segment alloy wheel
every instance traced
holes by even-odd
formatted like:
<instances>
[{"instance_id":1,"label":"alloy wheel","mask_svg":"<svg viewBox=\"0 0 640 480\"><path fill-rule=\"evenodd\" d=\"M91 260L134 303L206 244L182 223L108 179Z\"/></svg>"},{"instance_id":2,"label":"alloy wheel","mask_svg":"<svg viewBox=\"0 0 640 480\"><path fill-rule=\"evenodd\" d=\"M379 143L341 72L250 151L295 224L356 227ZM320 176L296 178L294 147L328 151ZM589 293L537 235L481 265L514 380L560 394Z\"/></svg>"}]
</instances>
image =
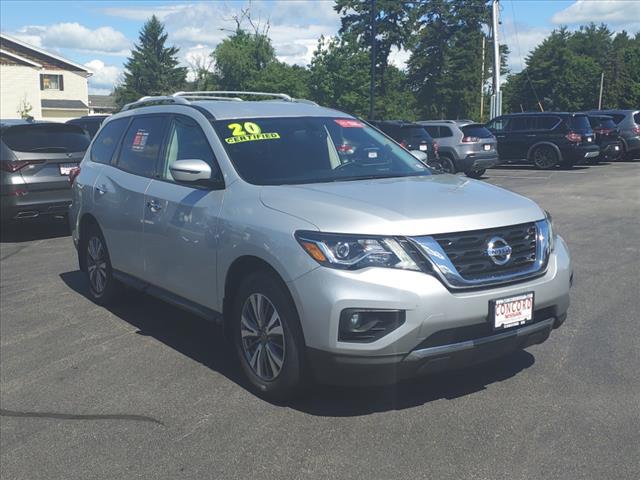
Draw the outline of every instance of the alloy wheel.
<instances>
[{"instance_id":1,"label":"alloy wheel","mask_svg":"<svg viewBox=\"0 0 640 480\"><path fill-rule=\"evenodd\" d=\"M285 356L285 337L281 318L274 305L265 295L258 293L252 293L245 301L241 314L241 326L240 331L242 351L246 360L254 374L264 381L271 381L277 378L282 369Z\"/></svg>"},{"instance_id":2,"label":"alloy wheel","mask_svg":"<svg viewBox=\"0 0 640 480\"><path fill-rule=\"evenodd\" d=\"M91 286L95 293L99 295L103 293L107 284L107 265L106 252L103 243L100 238L94 236L88 241L87 248L87 270Z\"/></svg>"},{"instance_id":3,"label":"alloy wheel","mask_svg":"<svg viewBox=\"0 0 640 480\"><path fill-rule=\"evenodd\" d=\"M557 157L555 153L551 148L545 147L540 147L535 150L533 154L533 158L535 166L541 169L549 169L555 166L557 161Z\"/></svg>"}]
</instances>

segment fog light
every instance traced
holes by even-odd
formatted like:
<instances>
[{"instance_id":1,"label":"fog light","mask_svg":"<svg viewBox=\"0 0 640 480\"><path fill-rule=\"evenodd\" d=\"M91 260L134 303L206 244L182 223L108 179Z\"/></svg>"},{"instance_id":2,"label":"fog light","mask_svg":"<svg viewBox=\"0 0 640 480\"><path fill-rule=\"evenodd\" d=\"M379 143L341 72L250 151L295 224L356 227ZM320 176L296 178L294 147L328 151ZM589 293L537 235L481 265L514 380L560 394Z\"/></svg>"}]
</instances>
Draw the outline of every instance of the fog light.
<instances>
[{"instance_id":1,"label":"fog light","mask_svg":"<svg viewBox=\"0 0 640 480\"><path fill-rule=\"evenodd\" d=\"M369 343L383 337L403 324L405 320L405 311L401 310L374 310L352 309L346 309L341 312L338 337L338 341L350 342Z\"/></svg>"}]
</instances>

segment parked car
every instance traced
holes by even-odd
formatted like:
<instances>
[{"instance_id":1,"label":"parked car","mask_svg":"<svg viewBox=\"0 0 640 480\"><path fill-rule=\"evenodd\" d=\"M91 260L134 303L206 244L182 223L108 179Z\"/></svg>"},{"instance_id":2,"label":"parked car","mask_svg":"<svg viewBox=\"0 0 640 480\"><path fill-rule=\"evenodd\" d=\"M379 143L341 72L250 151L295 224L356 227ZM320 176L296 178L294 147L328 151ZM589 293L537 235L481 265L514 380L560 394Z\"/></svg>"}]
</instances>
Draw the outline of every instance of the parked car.
<instances>
[{"instance_id":1,"label":"parked car","mask_svg":"<svg viewBox=\"0 0 640 480\"><path fill-rule=\"evenodd\" d=\"M416 123L399 120L390 120L388 121L371 121L369 123L377 128L397 142L409 151L421 151L427 155L426 161L429 165L440 168L438 150L439 146L424 128L423 126Z\"/></svg>"},{"instance_id":2,"label":"parked car","mask_svg":"<svg viewBox=\"0 0 640 480\"><path fill-rule=\"evenodd\" d=\"M101 306L117 299L119 284L125 283L224 325L252 389L268 398L281 400L299 392L310 379L325 383L380 384L483 361L545 341L567 316L572 267L566 243L554 232L551 217L532 201L497 187L434 172L378 130L345 113L274 94L276 101L214 101L224 92L199 92L197 98L182 94L141 99L105 121L75 175L70 220L81 270L86 272L90 297ZM340 148L346 139L360 147L349 153Z\"/></svg>"},{"instance_id":3,"label":"parked car","mask_svg":"<svg viewBox=\"0 0 640 480\"><path fill-rule=\"evenodd\" d=\"M628 110L613 110L601 110L589 112L589 113L600 114L611 116L619 131L624 151L623 156L627 159L640 158L640 110L636 109Z\"/></svg>"},{"instance_id":4,"label":"parked car","mask_svg":"<svg viewBox=\"0 0 640 480\"><path fill-rule=\"evenodd\" d=\"M32 122L20 120L1 120L0 125L0 163L1 213L3 221L18 220L43 216L66 215L71 199L71 193L68 175L72 168L77 167L90 143L89 135L78 126L47 122Z\"/></svg>"},{"instance_id":5,"label":"parked car","mask_svg":"<svg viewBox=\"0 0 640 480\"><path fill-rule=\"evenodd\" d=\"M468 176L474 178L480 178L488 168L495 166L499 163L496 140L492 133L482 125L469 120L461 120L457 121L449 120L418 121L438 143L439 147L440 162L444 171L451 173L464 172Z\"/></svg>"},{"instance_id":6,"label":"parked car","mask_svg":"<svg viewBox=\"0 0 640 480\"><path fill-rule=\"evenodd\" d=\"M94 136L95 136L103 122L110 115L89 115L69 120L65 123L79 126L86 130L92 140Z\"/></svg>"},{"instance_id":7,"label":"parked car","mask_svg":"<svg viewBox=\"0 0 640 480\"><path fill-rule=\"evenodd\" d=\"M596 142L600 148L600 156L592 158L592 163L596 163L599 161L611 161L620 158L623 153L623 146L619 135L619 131L611 116L596 114L588 114L590 124L595 134Z\"/></svg>"}]
</instances>

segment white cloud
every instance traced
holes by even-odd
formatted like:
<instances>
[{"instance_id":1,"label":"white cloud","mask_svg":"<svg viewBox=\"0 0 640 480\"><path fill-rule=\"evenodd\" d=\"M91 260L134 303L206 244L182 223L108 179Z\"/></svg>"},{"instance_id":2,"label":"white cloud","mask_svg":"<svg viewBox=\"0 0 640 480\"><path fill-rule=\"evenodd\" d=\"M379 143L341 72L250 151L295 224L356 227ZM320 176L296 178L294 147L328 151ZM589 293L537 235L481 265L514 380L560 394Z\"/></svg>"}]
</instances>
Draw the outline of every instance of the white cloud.
<instances>
[{"instance_id":1,"label":"white cloud","mask_svg":"<svg viewBox=\"0 0 640 480\"><path fill-rule=\"evenodd\" d=\"M66 22L46 26L32 25L23 27L12 35L26 42L40 47L54 49L64 48L82 51L124 56L129 53L130 43L123 33L109 26L101 27L92 30L76 22Z\"/></svg>"},{"instance_id":2,"label":"white cloud","mask_svg":"<svg viewBox=\"0 0 640 480\"><path fill-rule=\"evenodd\" d=\"M110 92L115 84L119 79L122 73L121 69L116 66L107 65L102 61L98 59L95 59L83 64L87 67L94 73L89 79L89 87L91 91L100 90L106 90Z\"/></svg>"},{"instance_id":3,"label":"white cloud","mask_svg":"<svg viewBox=\"0 0 640 480\"><path fill-rule=\"evenodd\" d=\"M564 24L569 25L582 24L591 22L615 25L630 25L636 32L640 27L640 6L635 1L623 0L602 0L596 1L578 0L568 7L552 16L551 21L555 24Z\"/></svg>"},{"instance_id":4,"label":"white cloud","mask_svg":"<svg viewBox=\"0 0 640 480\"><path fill-rule=\"evenodd\" d=\"M526 59L529 53L537 47L551 32L551 28L543 27L532 27L528 25L520 23L515 23L508 18L503 21L502 26L499 32L499 43L507 45L510 51L508 59L508 67L513 74L519 72L524 68ZM490 41L487 45L487 53L494 46Z\"/></svg>"}]
</instances>

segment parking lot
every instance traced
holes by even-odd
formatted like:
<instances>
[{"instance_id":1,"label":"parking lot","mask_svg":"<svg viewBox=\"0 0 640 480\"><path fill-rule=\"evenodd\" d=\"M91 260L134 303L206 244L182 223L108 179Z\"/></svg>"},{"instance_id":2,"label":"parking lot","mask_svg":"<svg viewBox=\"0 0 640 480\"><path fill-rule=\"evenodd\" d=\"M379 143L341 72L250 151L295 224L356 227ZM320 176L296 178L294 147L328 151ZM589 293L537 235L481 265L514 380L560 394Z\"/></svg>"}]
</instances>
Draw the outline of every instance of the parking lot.
<instances>
[{"instance_id":1,"label":"parking lot","mask_svg":"<svg viewBox=\"0 0 640 480\"><path fill-rule=\"evenodd\" d=\"M3 231L1 248L1 447L2 479L253 478L381 478L535 479L540 478L602 479L640 478L640 383L638 376L640 361L640 161L540 172L523 166L508 166L488 171L485 181L530 197L552 213L557 229L570 246L576 273L568 321L543 344L481 367L424 379L394 387L362 389L317 387L304 399L284 406L267 403L245 390L231 351L216 326L143 294L129 292L122 303L108 311L88 301L84 276L78 271L75 250L63 224L30 226L19 231Z\"/></svg>"}]
</instances>

